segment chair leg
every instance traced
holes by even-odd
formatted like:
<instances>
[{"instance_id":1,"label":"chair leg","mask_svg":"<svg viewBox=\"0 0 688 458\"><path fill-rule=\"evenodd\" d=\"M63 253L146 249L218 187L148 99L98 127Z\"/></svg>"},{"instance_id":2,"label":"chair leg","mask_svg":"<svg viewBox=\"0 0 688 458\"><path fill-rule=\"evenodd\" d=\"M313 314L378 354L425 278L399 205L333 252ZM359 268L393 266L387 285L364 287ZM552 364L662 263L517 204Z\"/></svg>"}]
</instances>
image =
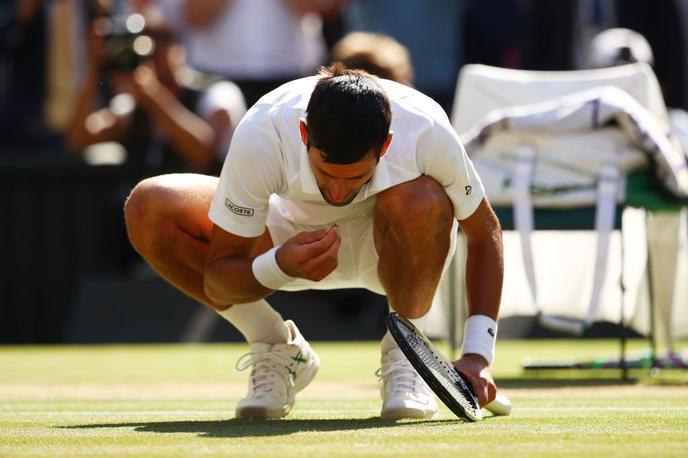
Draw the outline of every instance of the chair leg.
<instances>
[{"instance_id":1,"label":"chair leg","mask_svg":"<svg viewBox=\"0 0 688 458\"><path fill-rule=\"evenodd\" d=\"M624 248L623 225L623 215L622 213L620 224L620 274L619 283L621 300L620 309L619 327L620 337L620 359L621 377L624 381L628 379L628 369L626 356L627 348L627 332L625 320L625 296L624 267L625 257Z\"/></svg>"},{"instance_id":2,"label":"chair leg","mask_svg":"<svg viewBox=\"0 0 688 458\"><path fill-rule=\"evenodd\" d=\"M650 323L648 337L650 345L651 354L650 355L650 373L652 374L658 366L657 355L657 347L655 333L656 320L654 306L654 292L652 270L649 234L647 229L648 225L647 221L649 217L648 210L645 210L646 243L647 249L646 269L648 281L649 303L649 307Z\"/></svg>"}]
</instances>

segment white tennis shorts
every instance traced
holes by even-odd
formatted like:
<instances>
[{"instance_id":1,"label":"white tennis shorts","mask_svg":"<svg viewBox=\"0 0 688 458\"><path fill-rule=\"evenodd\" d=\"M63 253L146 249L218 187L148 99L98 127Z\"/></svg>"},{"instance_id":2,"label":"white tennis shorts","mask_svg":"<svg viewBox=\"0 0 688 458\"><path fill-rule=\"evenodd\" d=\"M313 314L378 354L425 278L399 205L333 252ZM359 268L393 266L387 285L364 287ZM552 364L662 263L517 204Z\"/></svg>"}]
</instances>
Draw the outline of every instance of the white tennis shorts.
<instances>
[{"instance_id":1,"label":"white tennis shorts","mask_svg":"<svg viewBox=\"0 0 688 458\"><path fill-rule=\"evenodd\" d=\"M341 243L338 259L338 268L324 279L318 282L299 278L280 289L287 291L295 291L311 289L321 289L364 288L382 295L386 295L378 276L377 269L379 258L375 248L373 232L373 207L371 206L359 214L348 216L344 219L333 221L328 224L337 224L341 237ZM282 244L292 237L303 231L315 231L327 226L317 226L295 222L289 213L289 209L280 206L279 200L271 199L269 212L266 224L275 246ZM458 223L455 219L451 233L450 248L444 264L443 276L446 273L451 259L455 252L457 240Z\"/></svg>"}]
</instances>

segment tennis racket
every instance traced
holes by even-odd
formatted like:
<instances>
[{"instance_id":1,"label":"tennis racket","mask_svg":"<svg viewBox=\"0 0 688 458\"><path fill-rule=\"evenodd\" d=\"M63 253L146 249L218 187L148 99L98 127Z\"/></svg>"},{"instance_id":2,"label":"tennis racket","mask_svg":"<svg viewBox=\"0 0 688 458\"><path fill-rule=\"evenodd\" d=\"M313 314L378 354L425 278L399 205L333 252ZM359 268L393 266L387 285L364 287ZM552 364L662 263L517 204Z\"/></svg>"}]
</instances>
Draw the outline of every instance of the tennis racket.
<instances>
[{"instance_id":1,"label":"tennis racket","mask_svg":"<svg viewBox=\"0 0 688 458\"><path fill-rule=\"evenodd\" d=\"M463 420L474 422L482 420L483 416L476 397L468 381L456 370L451 362L408 320L402 317L397 313L390 313L385 319L385 323L396 342L411 364L423 379L443 403L455 414ZM511 410L511 403L504 395L497 395L496 399L484 407L495 415L508 415Z\"/></svg>"}]
</instances>

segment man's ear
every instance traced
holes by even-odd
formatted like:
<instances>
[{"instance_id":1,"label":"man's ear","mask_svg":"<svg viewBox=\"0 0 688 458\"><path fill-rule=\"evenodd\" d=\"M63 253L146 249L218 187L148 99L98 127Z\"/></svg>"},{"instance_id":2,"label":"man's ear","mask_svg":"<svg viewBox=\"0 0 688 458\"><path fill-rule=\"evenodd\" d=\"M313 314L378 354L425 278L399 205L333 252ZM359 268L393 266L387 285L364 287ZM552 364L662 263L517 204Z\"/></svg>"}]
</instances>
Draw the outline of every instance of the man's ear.
<instances>
[{"instance_id":1,"label":"man's ear","mask_svg":"<svg viewBox=\"0 0 688 458\"><path fill-rule=\"evenodd\" d=\"M386 139L381 148L379 156L380 157L384 156L388 148L391 143L393 135L393 131L390 131Z\"/></svg>"},{"instance_id":2,"label":"man's ear","mask_svg":"<svg viewBox=\"0 0 688 458\"><path fill-rule=\"evenodd\" d=\"M305 119L301 118L299 124L299 128L301 139L304 145L308 145L308 136L307 127Z\"/></svg>"}]
</instances>

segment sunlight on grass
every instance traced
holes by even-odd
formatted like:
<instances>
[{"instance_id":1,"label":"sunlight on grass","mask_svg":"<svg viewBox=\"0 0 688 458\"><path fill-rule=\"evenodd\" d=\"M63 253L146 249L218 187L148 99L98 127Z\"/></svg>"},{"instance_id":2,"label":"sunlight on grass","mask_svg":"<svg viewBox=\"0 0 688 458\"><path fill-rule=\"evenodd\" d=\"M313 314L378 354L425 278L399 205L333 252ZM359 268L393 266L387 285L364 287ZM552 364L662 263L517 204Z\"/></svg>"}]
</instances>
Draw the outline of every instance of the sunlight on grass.
<instances>
[{"instance_id":1,"label":"sunlight on grass","mask_svg":"<svg viewBox=\"0 0 688 458\"><path fill-rule=\"evenodd\" d=\"M688 446L688 389L685 384L685 372L673 373L675 384L641 383L619 383L616 378L596 379L594 371L563 373L558 381L545 374L525 374L520 366L525 357L579 359L617 356L618 349L615 341L500 341L493 373L515 406L512 417L488 418L477 424L460 423L446 407L437 420L393 422L379 419L380 399L374 373L379 363L378 342L344 343L314 342L313 347L320 354L323 366L315 381L298 396L295 408L287 419L272 421L234 421L233 408L244 393L247 374L234 371L235 360L247 350L244 344L193 345L0 347L0 456L126 455L133 456L186 456L212 454L228 456L342 456L379 457L390 456L511 456L515 457L578 456L684 456ZM634 340L631 351L642 351L646 342Z\"/></svg>"}]
</instances>

